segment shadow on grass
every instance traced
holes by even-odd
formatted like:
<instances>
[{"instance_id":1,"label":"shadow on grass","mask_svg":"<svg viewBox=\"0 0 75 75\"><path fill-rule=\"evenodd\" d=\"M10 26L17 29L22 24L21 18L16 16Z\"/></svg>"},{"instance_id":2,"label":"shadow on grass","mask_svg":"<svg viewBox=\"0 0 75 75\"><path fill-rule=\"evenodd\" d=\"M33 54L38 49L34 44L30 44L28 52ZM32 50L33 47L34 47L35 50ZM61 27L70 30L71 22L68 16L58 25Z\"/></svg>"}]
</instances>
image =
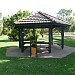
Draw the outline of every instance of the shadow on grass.
<instances>
[{"instance_id":1,"label":"shadow on grass","mask_svg":"<svg viewBox=\"0 0 75 75\"><path fill-rule=\"evenodd\" d=\"M0 40L0 42L12 42L9 40Z\"/></svg>"},{"instance_id":2,"label":"shadow on grass","mask_svg":"<svg viewBox=\"0 0 75 75\"><path fill-rule=\"evenodd\" d=\"M19 41L15 41L7 40L0 40L0 42L17 42Z\"/></svg>"}]
</instances>

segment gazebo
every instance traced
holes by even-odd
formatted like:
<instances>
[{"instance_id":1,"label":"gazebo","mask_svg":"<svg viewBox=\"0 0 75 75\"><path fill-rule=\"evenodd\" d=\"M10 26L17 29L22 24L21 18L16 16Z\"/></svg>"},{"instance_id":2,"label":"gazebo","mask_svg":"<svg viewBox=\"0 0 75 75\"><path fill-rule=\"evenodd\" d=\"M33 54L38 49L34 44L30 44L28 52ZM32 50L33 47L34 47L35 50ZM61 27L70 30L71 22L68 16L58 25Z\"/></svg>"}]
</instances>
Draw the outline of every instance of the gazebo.
<instances>
[{"instance_id":1,"label":"gazebo","mask_svg":"<svg viewBox=\"0 0 75 75\"><path fill-rule=\"evenodd\" d=\"M24 52L25 48L24 50L25 47L23 46L27 43L31 44L30 45L30 55L31 57L31 53L32 41L31 43L32 39L31 38L30 42L28 42L24 41L24 29L29 29L27 28L32 29L33 29L33 36L35 39L35 28L48 28L49 30L49 42L38 42L37 40L36 45L36 56L37 54L37 44L48 44L49 45L48 49L49 48L48 50L50 54L51 52L51 46L53 43L53 30L52 32L53 28L58 27L60 28L61 32L61 45L60 45L63 50L64 46L64 29L71 24L68 24L70 23L63 20L57 18L45 13L38 11L40 12L37 12L33 14L32 14L29 16L27 16L15 22L15 29L18 29L19 33L18 36L19 34L19 48L21 48L21 52Z\"/></svg>"}]
</instances>

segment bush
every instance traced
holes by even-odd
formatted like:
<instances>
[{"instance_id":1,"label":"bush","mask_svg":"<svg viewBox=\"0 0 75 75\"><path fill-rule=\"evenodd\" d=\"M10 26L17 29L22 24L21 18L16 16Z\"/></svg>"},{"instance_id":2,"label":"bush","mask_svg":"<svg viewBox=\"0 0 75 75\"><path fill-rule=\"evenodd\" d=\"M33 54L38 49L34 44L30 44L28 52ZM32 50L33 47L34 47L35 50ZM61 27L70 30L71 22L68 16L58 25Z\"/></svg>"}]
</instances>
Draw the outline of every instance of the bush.
<instances>
[{"instance_id":1,"label":"bush","mask_svg":"<svg viewBox=\"0 0 75 75\"><path fill-rule=\"evenodd\" d=\"M2 33L3 27L1 25L0 28L0 36Z\"/></svg>"},{"instance_id":2,"label":"bush","mask_svg":"<svg viewBox=\"0 0 75 75\"><path fill-rule=\"evenodd\" d=\"M4 28L3 29L2 34L7 35L8 33L6 32L9 32L8 28L6 27Z\"/></svg>"},{"instance_id":3,"label":"bush","mask_svg":"<svg viewBox=\"0 0 75 75\"><path fill-rule=\"evenodd\" d=\"M15 25L14 27L14 22L26 16L29 16L30 14L30 12L26 10L27 11L23 11L19 10L17 13L11 16L5 17L3 19L3 26L4 26L3 30L3 34L8 35L9 39L12 40L18 40L19 39L18 36L18 30L16 30L14 29Z\"/></svg>"},{"instance_id":4,"label":"bush","mask_svg":"<svg viewBox=\"0 0 75 75\"><path fill-rule=\"evenodd\" d=\"M18 41L19 40L18 33L19 35L18 30L19 29L12 29L11 33L8 34L8 38L13 41ZM33 29L25 29L24 32L24 39L26 40L30 40L30 37L34 35L32 33ZM41 32L37 33L38 31L37 29L35 32L36 39L37 38L39 37L39 33Z\"/></svg>"},{"instance_id":5,"label":"bush","mask_svg":"<svg viewBox=\"0 0 75 75\"><path fill-rule=\"evenodd\" d=\"M19 39L18 36L18 30L14 30L16 29L12 30L12 32L8 34L8 38L13 41L17 41Z\"/></svg>"}]
</instances>

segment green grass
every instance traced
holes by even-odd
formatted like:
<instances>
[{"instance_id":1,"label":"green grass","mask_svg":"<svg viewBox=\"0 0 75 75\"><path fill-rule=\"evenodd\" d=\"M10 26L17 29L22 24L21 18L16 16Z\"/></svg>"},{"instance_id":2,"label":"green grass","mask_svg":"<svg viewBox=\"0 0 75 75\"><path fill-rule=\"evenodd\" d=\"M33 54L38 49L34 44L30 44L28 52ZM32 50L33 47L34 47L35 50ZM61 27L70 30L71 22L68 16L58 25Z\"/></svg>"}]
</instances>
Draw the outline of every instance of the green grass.
<instances>
[{"instance_id":1,"label":"green grass","mask_svg":"<svg viewBox=\"0 0 75 75\"><path fill-rule=\"evenodd\" d=\"M65 38L64 40L64 44L67 46L75 47L75 38ZM53 39L54 42L59 42L60 43L61 42L61 38L59 37L54 37L54 41ZM48 38L39 38L38 41L44 41L48 42Z\"/></svg>"},{"instance_id":2,"label":"green grass","mask_svg":"<svg viewBox=\"0 0 75 75\"><path fill-rule=\"evenodd\" d=\"M1 39L0 42L0 75L74 75L75 73L75 62L74 64L75 60L74 56L75 58L75 53L73 53L64 58L60 59L46 58L48 59L42 58L33 58L23 57L25 58L21 57L6 57L5 53L6 55L6 48L7 48L11 46L15 46L16 45L17 47L18 43L19 42L11 42L6 38L7 39L1 38L0 39ZM4 41L1 41L2 40Z\"/></svg>"},{"instance_id":3,"label":"green grass","mask_svg":"<svg viewBox=\"0 0 75 75\"><path fill-rule=\"evenodd\" d=\"M44 41L48 42L48 38L38 38L37 42L38 41Z\"/></svg>"},{"instance_id":4,"label":"green grass","mask_svg":"<svg viewBox=\"0 0 75 75\"><path fill-rule=\"evenodd\" d=\"M65 38L64 42L66 46L68 46L75 47L75 38Z\"/></svg>"}]
</instances>

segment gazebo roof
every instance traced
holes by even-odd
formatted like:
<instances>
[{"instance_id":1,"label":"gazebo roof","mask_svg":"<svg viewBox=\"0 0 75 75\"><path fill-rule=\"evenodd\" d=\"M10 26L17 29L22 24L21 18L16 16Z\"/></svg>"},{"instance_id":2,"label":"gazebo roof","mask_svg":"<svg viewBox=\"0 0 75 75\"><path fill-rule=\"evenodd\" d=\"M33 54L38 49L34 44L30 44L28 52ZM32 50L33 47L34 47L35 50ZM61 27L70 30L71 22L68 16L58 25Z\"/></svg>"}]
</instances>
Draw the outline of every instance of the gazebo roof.
<instances>
[{"instance_id":1,"label":"gazebo roof","mask_svg":"<svg viewBox=\"0 0 75 75\"><path fill-rule=\"evenodd\" d=\"M70 25L70 23L66 21L59 19L50 15L39 11L39 12L32 14L29 16L27 16L15 22L17 28L19 25L24 26L30 24L28 25L33 24L42 24L55 25Z\"/></svg>"}]
</instances>

